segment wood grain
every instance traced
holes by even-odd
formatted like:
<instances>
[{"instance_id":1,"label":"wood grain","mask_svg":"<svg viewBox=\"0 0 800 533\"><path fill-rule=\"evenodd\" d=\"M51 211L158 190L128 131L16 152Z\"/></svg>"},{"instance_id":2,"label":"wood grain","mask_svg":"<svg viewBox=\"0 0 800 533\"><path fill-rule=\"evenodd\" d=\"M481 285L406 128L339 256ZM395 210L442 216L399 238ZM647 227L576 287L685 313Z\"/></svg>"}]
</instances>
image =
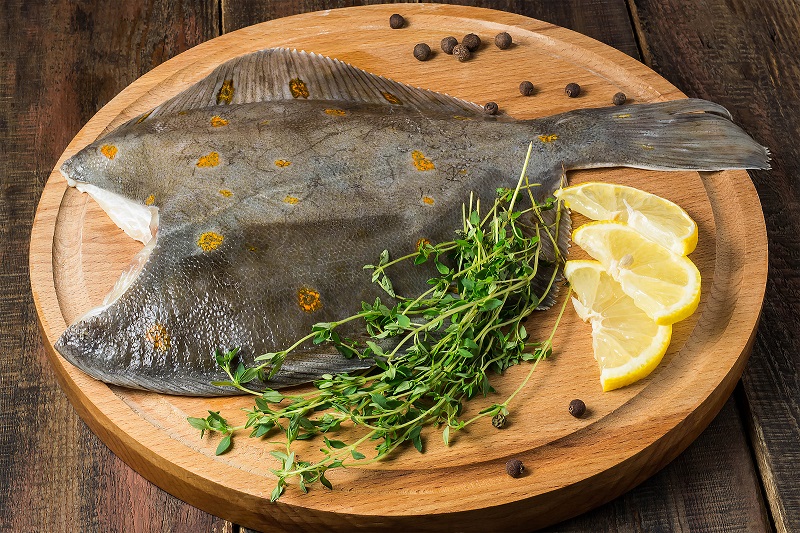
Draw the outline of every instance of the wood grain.
<instances>
[{"instance_id":1,"label":"wood grain","mask_svg":"<svg viewBox=\"0 0 800 533\"><path fill-rule=\"evenodd\" d=\"M167 58L215 35L218 26L215 2L147 2L134 0L117 7L107 2L2 2L0 19L0 139L0 278L3 287L0 293L0 529L14 531L231 531L233 526L184 503L147 482L117 457L83 424L57 383L42 344L28 280L27 248L37 199L50 171L69 140L97 110L132 81Z\"/></svg>"},{"instance_id":2,"label":"wood grain","mask_svg":"<svg viewBox=\"0 0 800 533\"><path fill-rule=\"evenodd\" d=\"M592 363L572 382L557 368L565 364L557 357L541 385L542 412L530 411L542 420L535 433L507 449L459 442L464 457L456 458L433 446L424 459L414 459L402 470L382 466L375 471L345 473L335 482L359 479L342 493L295 495L264 512L257 500L264 497L260 452L245 449L219 461L208 455L215 443L190 444L183 418L188 411L221 406L233 415L240 401L177 399L113 389L94 383L58 359L53 359L60 378L93 428L127 461L176 494L207 508L240 515L245 523L280 526L323 524L330 528L406 526L432 528L456 524L464 528L506 528L515 523L509 509L529 519L528 525L540 525L595 505L641 481L677 454L711 419L730 392L740 372L761 296L758 286L743 287L738 280L763 278L763 233L746 244L736 236L759 225L758 204L744 173L718 173L706 175L701 183L693 172L667 178L659 173L639 173L626 177L657 193L680 201L700 223L706 246L693 257L708 281L703 313L677 329L671 359L654 378L616 395L593 395L582 387ZM89 141L109 123L117 123L142 111L200 76L220 60L262 45L266 34L273 44L303 46L347 60L349 54L370 70L401 72L405 82L447 87L447 72L391 64L392 55L376 57L368 53L377 42L387 43L376 31L356 48L334 35L300 31L312 28L335 30L354 18L334 12L245 31L232 39L220 39L148 74L98 114L71 144L68 154ZM481 17L493 20L479 24L495 31L497 24L514 24L521 47L533 42L545 52L530 51L548 65L543 94L552 86L560 93L565 75L589 88L584 98L573 105L602 105L620 86L638 102L677 96L675 90L623 55L559 29L506 15L476 11L472 20L460 10L424 7L415 12L427 32L442 20L466 33ZM64 327L54 295L40 289L41 271L48 266L47 239L33 239L32 256L34 291L50 342ZM576 393L575 383L595 407L590 432L574 428L552 416L567 385ZM513 448L542 473L517 490L498 490L508 484L502 473L488 474L483 464L500 466ZM434 459L445 479L484 479L487 487L494 487L493 507L485 508L485 494L474 491L471 482L441 485L408 470L427 471ZM40 205L37 227L53 223L64 181L54 173ZM508 98L507 110L519 116L546 114L567 104L562 98L526 103ZM458 86L467 98L482 101L499 90L474 78L475 86ZM377 21L388 18L386 7L364 12L362 36L376 28ZM355 511L345 502L354 490L372 494L375 501ZM431 492L422 499L408 488L411 479ZM386 511L377 483L399 508ZM575 450L597 454L590 463L574 459ZM607 173L576 173L575 179L602 179ZM514 67L500 59L492 63L511 73ZM670 392L670 401L648 402ZM406 513L429 515L424 522ZM430 496L447 489L447 499ZM681 189L669 184L674 179L683 180ZM483 439L497 439L497 433L483 433ZM187 447L201 453L184 457ZM583 494L583 501L572 503L575 495ZM493 74L472 70L472 76ZM224 507L215 506L220 500L230 502ZM469 458L482 456L480 465ZM160 436L157 428L170 428ZM573 333L565 326L562 336ZM484 458L487 449L496 451Z\"/></svg>"},{"instance_id":3,"label":"wood grain","mask_svg":"<svg viewBox=\"0 0 800 533\"><path fill-rule=\"evenodd\" d=\"M797 267L800 254L800 213L799 195L800 151L795 140L800 129L800 73L797 62L800 46L796 37L800 31L800 5L789 0L757 4L744 0L711 0L693 3L692 10L682 10L676 3L659 0L634 0L641 23L642 38L646 41L653 67L691 95L712 99L728 107L738 122L757 139L773 151L772 171L750 173L763 203L770 244L770 271L764 308L752 358L743 378L746 418L773 519L778 531L800 531L800 378L800 341L796 333L800 328L800 280Z\"/></svg>"}]
</instances>

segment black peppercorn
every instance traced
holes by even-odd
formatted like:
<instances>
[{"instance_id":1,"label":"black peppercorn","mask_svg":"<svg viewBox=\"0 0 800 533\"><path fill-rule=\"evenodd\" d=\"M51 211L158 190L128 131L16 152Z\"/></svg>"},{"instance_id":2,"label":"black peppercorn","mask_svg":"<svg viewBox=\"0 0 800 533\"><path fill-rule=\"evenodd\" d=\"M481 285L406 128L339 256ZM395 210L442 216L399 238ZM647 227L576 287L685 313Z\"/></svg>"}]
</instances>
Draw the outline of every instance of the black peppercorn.
<instances>
[{"instance_id":1,"label":"black peppercorn","mask_svg":"<svg viewBox=\"0 0 800 533\"><path fill-rule=\"evenodd\" d=\"M585 414L586 410L586 405L581 399L575 399L570 402L568 410L571 415L577 418L581 418Z\"/></svg>"},{"instance_id":2,"label":"black peppercorn","mask_svg":"<svg viewBox=\"0 0 800 533\"><path fill-rule=\"evenodd\" d=\"M613 97L612 101L614 105L624 105L627 99L626 96L623 92L617 92Z\"/></svg>"},{"instance_id":3,"label":"black peppercorn","mask_svg":"<svg viewBox=\"0 0 800 533\"><path fill-rule=\"evenodd\" d=\"M458 44L453 48L452 52L455 57L461 62L467 61L470 58L471 54L470 50L463 44Z\"/></svg>"},{"instance_id":4,"label":"black peppercorn","mask_svg":"<svg viewBox=\"0 0 800 533\"><path fill-rule=\"evenodd\" d=\"M525 96L529 96L533 93L534 89L534 88L533 84L529 81L524 81L520 84L519 89L521 94Z\"/></svg>"},{"instance_id":5,"label":"black peppercorn","mask_svg":"<svg viewBox=\"0 0 800 533\"><path fill-rule=\"evenodd\" d=\"M441 47L442 51L449 55L453 53L454 48L458 43L457 39L451 36L443 38L441 42Z\"/></svg>"},{"instance_id":6,"label":"black peppercorn","mask_svg":"<svg viewBox=\"0 0 800 533\"><path fill-rule=\"evenodd\" d=\"M565 88L565 93L568 97L573 98L579 96L581 90L580 86L576 83L569 83Z\"/></svg>"},{"instance_id":7,"label":"black peppercorn","mask_svg":"<svg viewBox=\"0 0 800 533\"><path fill-rule=\"evenodd\" d=\"M462 44L468 48L470 52L475 51L481 44L481 39L475 33L471 33L467 35L462 39Z\"/></svg>"},{"instance_id":8,"label":"black peppercorn","mask_svg":"<svg viewBox=\"0 0 800 533\"><path fill-rule=\"evenodd\" d=\"M495 102L489 102L485 104L484 109L485 113L489 114L490 115L496 115L498 112L499 108L497 103ZM497 416L501 416L503 415L499 415Z\"/></svg>"},{"instance_id":9,"label":"black peppercorn","mask_svg":"<svg viewBox=\"0 0 800 533\"><path fill-rule=\"evenodd\" d=\"M504 427L506 422L506 416L501 413L497 413L492 419L492 425L497 428L499 429Z\"/></svg>"},{"instance_id":10,"label":"black peppercorn","mask_svg":"<svg viewBox=\"0 0 800 533\"><path fill-rule=\"evenodd\" d=\"M496 35L495 39L495 43L497 47L504 50L509 48L512 43L512 37L507 32L503 32Z\"/></svg>"},{"instance_id":11,"label":"black peppercorn","mask_svg":"<svg viewBox=\"0 0 800 533\"><path fill-rule=\"evenodd\" d=\"M520 477L524 471L524 466L521 460L517 459L512 459L506 462L506 471L508 475L514 478Z\"/></svg>"},{"instance_id":12,"label":"black peppercorn","mask_svg":"<svg viewBox=\"0 0 800 533\"><path fill-rule=\"evenodd\" d=\"M414 48L413 53L414 57L420 61L424 61L428 59L431 53L431 47L425 43L418 43Z\"/></svg>"},{"instance_id":13,"label":"black peppercorn","mask_svg":"<svg viewBox=\"0 0 800 533\"><path fill-rule=\"evenodd\" d=\"M389 21L391 29L397 29L401 28L405 25L405 21L404 17L399 14L392 14Z\"/></svg>"}]
</instances>

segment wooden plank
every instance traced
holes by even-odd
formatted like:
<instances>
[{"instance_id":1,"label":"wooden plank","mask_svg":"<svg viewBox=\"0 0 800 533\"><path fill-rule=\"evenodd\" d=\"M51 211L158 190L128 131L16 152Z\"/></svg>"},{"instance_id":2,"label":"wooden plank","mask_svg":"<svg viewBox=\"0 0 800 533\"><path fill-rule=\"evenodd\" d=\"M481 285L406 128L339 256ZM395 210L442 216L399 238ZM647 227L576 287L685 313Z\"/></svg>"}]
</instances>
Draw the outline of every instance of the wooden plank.
<instances>
[{"instance_id":1,"label":"wooden plank","mask_svg":"<svg viewBox=\"0 0 800 533\"><path fill-rule=\"evenodd\" d=\"M747 420L760 472L776 528L780 531L800 530L800 384L800 338L794 333L800 330L800 280L796 261L800 254L800 206L798 202L800 165L800 152L796 140L800 125L800 43L796 38L800 29L800 5L791 0L760 2L749 0L709 0L694 3L693 9L682 9L675 1L655 0L635 0L634 6L641 20L641 35L646 42L653 67L691 95L712 99L728 107L737 121L758 140L772 150L773 171L751 173L763 205L770 242L770 273L763 312L753 354L743 380L747 410Z\"/></svg>"},{"instance_id":2,"label":"wooden plank","mask_svg":"<svg viewBox=\"0 0 800 533\"><path fill-rule=\"evenodd\" d=\"M36 202L52 166L75 133L102 105L140 75L178 53L217 34L218 14L216 2L133 1L123 3L4 1L0 23L0 115L0 273L0 384L0 524L14 531L232 531L233 525L193 508L150 484L109 451L80 420L57 383L43 349L29 287L27 250Z\"/></svg>"},{"instance_id":3,"label":"wooden plank","mask_svg":"<svg viewBox=\"0 0 800 533\"><path fill-rule=\"evenodd\" d=\"M501 0L474 0L470 1L448 1L440 2L488 8L511 12L549 22L571 29L610 45L626 53L632 57L639 59L639 54L625 0L610 0L601 2L596 0L568 0L541 2L509 2ZM380 1L338 0L329 1L317 0L300 2L289 0L222 0L222 28L225 33L260 22L312 11L378 3L393 3ZM402 14L402 2L397 6L397 11ZM463 36L455 35L459 40Z\"/></svg>"}]
</instances>

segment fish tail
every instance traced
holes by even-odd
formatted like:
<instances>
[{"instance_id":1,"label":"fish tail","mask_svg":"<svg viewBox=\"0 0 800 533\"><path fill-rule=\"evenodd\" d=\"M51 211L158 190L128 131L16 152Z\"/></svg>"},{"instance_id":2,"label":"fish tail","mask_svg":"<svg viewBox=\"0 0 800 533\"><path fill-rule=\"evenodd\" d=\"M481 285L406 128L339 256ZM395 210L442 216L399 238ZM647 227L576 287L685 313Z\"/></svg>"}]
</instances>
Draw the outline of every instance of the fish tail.
<instances>
[{"instance_id":1,"label":"fish tail","mask_svg":"<svg viewBox=\"0 0 800 533\"><path fill-rule=\"evenodd\" d=\"M769 169L770 151L756 142L743 130L732 122L730 113L722 106L700 99L684 99L667 102L577 110L535 121L538 129L544 131L539 136L543 150L553 166L574 169L622 166L654 170L684 170L713 171L735 169Z\"/></svg>"}]
</instances>

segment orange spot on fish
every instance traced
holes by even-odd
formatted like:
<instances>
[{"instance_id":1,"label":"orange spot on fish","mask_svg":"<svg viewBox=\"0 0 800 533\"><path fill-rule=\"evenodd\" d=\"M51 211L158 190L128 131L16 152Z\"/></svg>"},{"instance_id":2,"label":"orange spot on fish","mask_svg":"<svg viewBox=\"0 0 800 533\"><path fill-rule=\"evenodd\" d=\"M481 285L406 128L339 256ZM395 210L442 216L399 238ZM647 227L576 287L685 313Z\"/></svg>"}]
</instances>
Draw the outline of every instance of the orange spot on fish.
<instances>
[{"instance_id":1,"label":"orange spot on fish","mask_svg":"<svg viewBox=\"0 0 800 533\"><path fill-rule=\"evenodd\" d=\"M101 148L101 152L104 156L110 160L114 159L118 151L117 147L113 145L103 145Z\"/></svg>"},{"instance_id":2,"label":"orange spot on fish","mask_svg":"<svg viewBox=\"0 0 800 533\"><path fill-rule=\"evenodd\" d=\"M210 152L208 155L200 157L197 163L197 167L213 167L219 165L219 154L216 152Z\"/></svg>"},{"instance_id":3,"label":"orange spot on fish","mask_svg":"<svg viewBox=\"0 0 800 533\"><path fill-rule=\"evenodd\" d=\"M542 135L538 136L538 138L541 142L545 143L549 143L553 142L558 139L558 135L554 134L548 134L546 135Z\"/></svg>"},{"instance_id":4,"label":"orange spot on fish","mask_svg":"<svg viewBox=\"0 0 800 533\"><path fill-rule=\"evenodd\" d=\"M645 144L641 144L642 148L646 150L654 150L654 147L651 145Z\"/></svg>"},{"instance_id":5,"label":"orange spot on fish","mask_svg":"<svg viewBox=\"0 0 800 533\"><path fill-rule=\"evenodd\" d=\"M296 99L301 98L307 99L309 96L309 91L304 81L298 78L292 78L289 83L289 87L291 95Z\"/></svg>"},{"instance_id":6,"label":"orange spot on fish","mask_svg":"<svg viewBox=\"0 0 800 533\"><path fill-rule=\"evenodd\" d=\"M292 205L299 203L299 198L291 196L286 196L282 201L286 203Z\"/></svg>"},{"instance_id":7,"label":"orange spot on fish","mask_svg":"<svg viewBox=\"0 0 800 533\"><path fill-rule=\"evenodd\" d=\"M210 122L213 127L220 127L225 126L229 124L229 121L219 116L216 115L211 118Z\"/></svg>"},{"instance_id":8,"label":"orange spot on fish","mask_svg":"<svg viewBox=\"0 0 800 533\"><path fill-rule=\"evenodd\" d=\"M304 312L309 313L315 312L322 308L322 305L319 292L313 288L305 287L301 287L298 291L298 305Z\"/></svg>"},{"instance_id":9,"label":"orange spot on fish","mask_svg":"<svg viewBox=\"0 0 800 533\"><path fill-rule=\"evenodd\" d=\"M431 244L430 240L426 238L420 238L416 243L416 249L418 250L427 245Z\"/></svg>"},{"instance_id":10,"label":"orange spot on fish","mask_svg":"<svg viewBox=\"0 0 800 533\"><path fill-rule=\"evenodd\" d=\"M423 203L427 204L428 205L434 205L435 202L433 198L426 196L425 195L422 199Z\"/></svg>"},{"instance_id":11,"label":"orange spot on fish","mask_svg":"<svg viewBox=\"0 0 800 533\"><path fill-rule=\"evenodd\" d=\"M250 244L246 245L248 251L253 252L253 253L258 252L258 248L252 245L248 245Z\"/></svg>"},{"instance_id":12,"label":"orange spot on fish","mask_svg":"<svg viewBox=\"0 0 800 533\"><path fill-rule=\"evenodd\" d=\"M231 104L234 94L234 87L232 78L227 80L224 80L218 92L217 99L217 104L219 105L223 103L227 104Z\"/></svg>"},{"instance_id":13,"label":"orange spot on fish","mask_svg":"<svg viewBox=\"0 0 800 533\"><path fill-rule=\"evenodd\" d=\"M149 328L148 329L145 334L145 338L155 350L163 352L167 351L169 349L171 342L170 336L166 328L161 324L156 323Z\"/></svg>"},{"instance_id":14,"label":"orange spot on fish","mask_svg":"<svg viewBox=\"0 0 800 533\"><path fill-rule=\"evenodd\" d=\"M197 242L198 246L205 252L209 252L214 250L218 248L222 243L225 238L221 235L214 232L206 232L201 234Z\"/></svg>"},{"instance_id":15,"label":"orange spot on fish","mask_svg":"<svg viewBox=\"0 0 800 533\"><path fill-rule=\"evenodd\" d=\"M155 196L152 194L145 199L145 205L150 206L154 204L155 200Z\"/></svg>"},{"instance_id":16,"label":"orange spot on fish","mask_svg":"<svg viewBox=\"0 0 800 533\"><path fill-rule=\"evenodd\" d=\"M346 111L339 109L325 109L325 113L329 115L336 116L344 116L346 115Z\"/></svg>"},{"instance_id":17,"label":"orange spot on fish","mask_svg":"<svg viewBox=\"0 0 800 533\"><path fill-rule=\"evenodd\" d=\"M391 93L390 93L386 91L382 91L381 93L384 98L389 102L395 105L402 105L402 101L397 97Z\"/></svg>"},{"instance_id":18,"label":"orange spot on fish","mask_svg":"<svg viewBox=\"0 0 800 533\"><path fill-rule=\"evenodd\" d=\"M291 162L287 160L280 159L275 161L275 165L281 168L283 168L287 167L291 165Z\"/></svg>"},{"instance_id":19,"label":"orange spot on fish","mask_svg":"<svg viewBox=\"0 0 800 533\"><path fill-rule=\"evenodd\" d=\"M412 157L413 163L417 170L422 171L426 171L435 169L434 164L422 154L422 152L416 150L411 153Z\"/></svg>"},{"instance_id":20,"label":"orange spot on fish","mask_svg":"<svg viewBox=\"0 0 800 533\"><path fill-rule=\"evenodd\" d=\"M233 195L232 191L226 189L222 189L218 191L222 196L226 197L230 197Z\"/></svg>"}]
</instances>

